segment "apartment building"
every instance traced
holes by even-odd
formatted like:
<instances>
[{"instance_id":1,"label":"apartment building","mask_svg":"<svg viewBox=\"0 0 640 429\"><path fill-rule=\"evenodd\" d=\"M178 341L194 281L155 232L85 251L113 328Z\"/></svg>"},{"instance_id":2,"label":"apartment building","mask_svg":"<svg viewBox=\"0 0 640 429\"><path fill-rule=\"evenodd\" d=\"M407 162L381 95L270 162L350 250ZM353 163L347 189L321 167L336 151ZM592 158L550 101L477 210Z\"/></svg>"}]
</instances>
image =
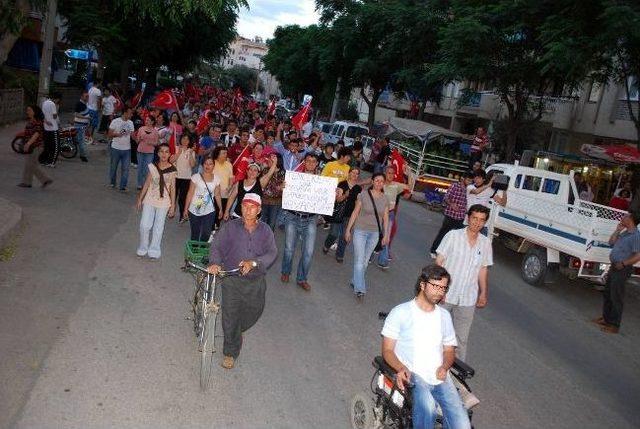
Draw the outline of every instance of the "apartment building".
<instances>
[{"instance_id":1,"label":"apartment building","mask_svg":"<svg viewBox=\"0 0 640 429\"><path fill-rule=\"evenodd\" d=\"M264 65L261 60L268 53L268 45L259 37L255 37L254 39L250 39L238 36L230 45L227 56L221 60L222 67L229 68L239 65L244 65L259 72L259 77L265 89L264 96L280 94L279 84L275 77L274 77L264 69Z\"/></svg>"},{"instance_id":2,"label":"apartment building","mask_svg":"<svg viewBox=\"0 0 640 429\"><path fill-rule=\"evenodd\" d=\"M541 142L538 148L560 153L578 154L582 144L637 143L637 132L628 110L624 85L609 81L606 85L587 83L579 90L567 96L561 97L545 96L543 100L544 107L541 124L546 130L547 141ZM423 120L462 133L471 134L477 126L491 127L491 122L507 116L507 109L496 94L490 90L479 90L466 97L462 103L464 85L456 82L443 87L443 97L440 103L426 103ZM376 112L376 121L384 121L393 116L405 116L412 107L407 99L400 100L394 97L392 93L386 92L381 95ZM352 92L352 98L358 107L361 118L365 121L369 110L356 89ZM637 115L638 91L634 84L630 97L634 102L634 111Z\"/></svg>"}]
</instances>

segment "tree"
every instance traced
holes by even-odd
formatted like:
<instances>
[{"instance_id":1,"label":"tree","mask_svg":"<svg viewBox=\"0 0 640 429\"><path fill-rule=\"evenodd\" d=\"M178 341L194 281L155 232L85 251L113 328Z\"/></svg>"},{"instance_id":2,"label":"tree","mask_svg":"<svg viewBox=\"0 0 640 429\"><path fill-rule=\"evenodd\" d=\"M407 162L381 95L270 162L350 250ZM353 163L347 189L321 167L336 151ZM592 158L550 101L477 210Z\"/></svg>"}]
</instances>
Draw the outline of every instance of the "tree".
<instances>
[{"instance_id":1,"label":"tree","mask_svg":"<svg viewBox=\"0 0 640 429\"><path fill-rule=\"evenodd\" d=\"M151 0L100 0L89 6L80 0L62 0L60 13L68 20L66 38L75 45L96 48L102 63L112 73L118 73L123 85L127 82L130 71L135 70L141 79L149 69L148 75L154 77L159 67L166 66L173 72L182 72L192 69L202 60L215 60L224 55L228 45L236 35L234 28L239 7L246 6L246 0L221 0L211 1L185 0L173 0L166 2L158 2ZM150 83L155 84L155 78Z\"/></svg>"},{"instance_id":2,"label":"tree","mask_svg":"<svg viewBox=\"0 0 640 429\"><path fill-rule=\"evenodd\" d=\"M505 126L508 135L504 149L507 160L513 159L518 135L532 123L541 120L545 105L545 94L561 91L565 88L573 88L584 80L585 68L580 66L570 75L550 66L545 59L551 47L545 37L549 37L549 32L544 32L545 26L551 19L557 19L564 12L562 2L533 0L523 0L516 2L509 0L452 0L449 17L439 33L439 49L436 59L428 65L429 77L437 82L466 81L488 83L492 85L507 110Z\"/></svg>"},{"instance_id":3,"label":"tree","mask_svg":"<svg viewBox=\"0 0 640 429\"><path fill-rule=\"evenodd\" d=\"M373 126L375 119L375 111L379 97L386 88L403 93L409 89L424 101L428 99L436 99L439 95L438 84L425 80L424 64L429 61L437 47L436 23L443 19L443 7L440 1L432 0L372 0L368 1L318 0L317 3L322 12L322 21L327 25L339 30L335 32L340 35L344 52L342 59L345 71L349 72L350 84L355 87L360 87L360 92L369 109L368 120L369 127Z\"/></svg>"},{"instance_id":4,"label":"tree","mask_svg":"<svg viewBox=\"0 0 640 429\"><path fill-rule=\"evenodd\" d=\"M20 34L26 23L26 16L32 10L38 11L43 10L46 4L46 0L0 0L0 66L5 62L13 46L20 36Z\"/></svg>"},{"instance_id":5,"label":"tree","mask_svg":"<svg viewBox=\"0 0 640 429\"><path fill-rule=\"evenodd\" d=\"M322 28L316 25L312 25L304 28L297 25L290 25L283 27L279 27L275 30L273 38L267 41L269 50L263 59L265 69L278 79L284 93L293 95L299 101L304 94L316 95L322 91L324 84L320 71L316 46L322 39Z\"/></svg>"},{"instance_id":6,"label":"tree","mask_svg":"<svg viewBox=\"0 0 640 429\"><path fill-rule=\"evenodd\" d=\"M244 65L236 65L227 70L227 75L232 87L238 88L246 95L254 93L256 90L256 82L258 81L258 92L265 91L261 81L258 80L258 74L257 70L248 67Z\"/></svg>"}]
</instances>

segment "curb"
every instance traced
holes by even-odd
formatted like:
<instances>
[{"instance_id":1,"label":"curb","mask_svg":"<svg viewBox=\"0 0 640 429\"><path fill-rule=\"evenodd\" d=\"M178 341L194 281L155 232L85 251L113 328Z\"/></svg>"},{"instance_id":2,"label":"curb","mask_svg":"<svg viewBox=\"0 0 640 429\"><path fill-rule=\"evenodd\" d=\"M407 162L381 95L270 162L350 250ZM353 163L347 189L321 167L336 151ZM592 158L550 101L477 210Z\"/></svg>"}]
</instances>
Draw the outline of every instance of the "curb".
<instances>
[{"instance_id":1,"label":"curb","mask_svg":"<svg viewBox=\"0 0 640 429\"><path fill-rule=\"evenodd\" d=\"M1 215L3 220L0 226L0 250L11 244L13 238L16 232L19 228L23 220L23 211L22 207L3 198L0 198L0 217Z\"/></svg>"}]
</instances>

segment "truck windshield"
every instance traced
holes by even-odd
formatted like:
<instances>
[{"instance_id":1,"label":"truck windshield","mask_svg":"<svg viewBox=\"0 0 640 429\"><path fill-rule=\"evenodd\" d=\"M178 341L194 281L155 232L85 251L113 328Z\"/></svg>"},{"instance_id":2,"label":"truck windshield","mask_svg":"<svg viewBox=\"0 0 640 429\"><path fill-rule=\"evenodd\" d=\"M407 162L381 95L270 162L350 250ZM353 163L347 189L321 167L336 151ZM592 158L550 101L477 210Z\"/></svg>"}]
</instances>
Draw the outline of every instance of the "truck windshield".
<instances>
[{"instance_id":1,"label":"truck windshield","mask_svg":"<svg viewBox=\"0 0 640 429\"><path fill-rule=\"evenodd\" d=\"M354 138L358 137L367 133L366 129L360 127L350 126L349 128L348 126L346 133L345 132L345 137L350 138Z\"/></svg>"}]
</instances>

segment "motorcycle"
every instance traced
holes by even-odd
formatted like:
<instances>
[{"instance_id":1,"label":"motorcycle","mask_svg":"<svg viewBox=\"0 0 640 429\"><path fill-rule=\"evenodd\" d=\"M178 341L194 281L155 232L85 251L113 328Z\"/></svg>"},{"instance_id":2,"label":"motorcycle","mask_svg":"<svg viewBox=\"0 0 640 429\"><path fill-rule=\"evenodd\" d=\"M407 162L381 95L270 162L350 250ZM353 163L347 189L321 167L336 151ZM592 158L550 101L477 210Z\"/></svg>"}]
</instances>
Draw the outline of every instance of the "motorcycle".
<instances>
[{"instance_id":1,"label":"motorcycle","mask_svg":"<svg viewBox=\"0 0 640 429\"><path fill-rule=\"evenodd\" d=\"M75 138L76 140L77 131L75 127L71 126L69 127L61 128L59 131L59 152L62 157L66 159L72 159L78 154L78 148ZM26 140L24 131L20 131L15 135L11 145L13 150L17 153L24 154L24 145L26 144Z\"/></svg>"}]
</instances>

